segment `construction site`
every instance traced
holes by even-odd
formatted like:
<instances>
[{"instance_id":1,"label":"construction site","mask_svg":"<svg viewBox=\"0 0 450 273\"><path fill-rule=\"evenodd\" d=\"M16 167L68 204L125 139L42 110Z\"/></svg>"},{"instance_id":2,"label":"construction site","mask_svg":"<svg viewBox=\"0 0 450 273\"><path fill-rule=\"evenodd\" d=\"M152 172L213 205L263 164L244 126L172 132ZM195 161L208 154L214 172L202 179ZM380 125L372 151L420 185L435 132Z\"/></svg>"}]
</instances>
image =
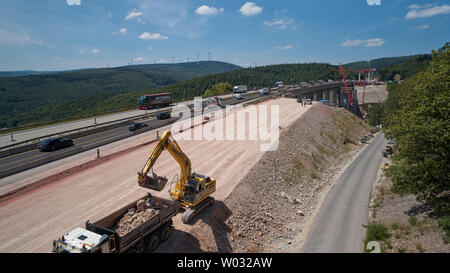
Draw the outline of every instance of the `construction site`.
<instances>
[{"instance_id":1,"label":"construction site","mask_svg":"<svg viewBox=\"0 0 450 273\"><path fill-rule=\"evenodd\" d=\"M329 106L315 100L310 106L299 102L294 98L279 95L252 103L240 104L226 114L226 118L236 120L231 127L217 121L223 117L215 115L200 120L192 119L190 128L171 132L169 125L102 146L97 151L93 149L7 177L0 188L3 194L0 205L1 252L160 252L299 252L326 195L346 168L368 145L358 141L372 130L363 120L343 107ZM260 147L268 141L249 137L255 131L270 130L270 120L251 127L249 108L261 106L265 109L279 109L278 144L276 149L265 151ZM240 128L245 128L245 138L241 140L180 139L178 135L194 135L196 128L211 130L211 124L222 124L224 133L235 136ZM365 97L375 101L383 101L387 95L385 85L373 86ZM80 241L81 236L94 240L87 244Z\"/></svg>"}]
</instances>

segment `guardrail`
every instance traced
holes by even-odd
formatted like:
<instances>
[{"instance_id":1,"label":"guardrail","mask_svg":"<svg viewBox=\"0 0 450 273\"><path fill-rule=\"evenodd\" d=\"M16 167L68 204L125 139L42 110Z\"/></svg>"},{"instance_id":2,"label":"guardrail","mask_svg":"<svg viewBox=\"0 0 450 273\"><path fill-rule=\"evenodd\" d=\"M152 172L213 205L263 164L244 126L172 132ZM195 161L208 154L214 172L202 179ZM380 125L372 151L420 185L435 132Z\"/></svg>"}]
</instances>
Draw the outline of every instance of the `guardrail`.
<instances>
[{"instance_id":1,"label":"guardrail","mask_svg":"<svg viewBox=\"0 0 450 273\"><path fill-rule=\"evenodd\" d=\"M145 118L155 117L158 113L168 111L166 110L162 110L156 112L148 113L140 115L107 122L104 123L91 125L83 127L62 132L55 133L43 136L38 137L24 141L19 142L12 144L6 146L0 147L0 157L8 155L8 151L14 150L14 147L23 146L28 146L29 143L33 145L44 139L55 137L69 137L67 136L75 137L79 137L83 135L76 135L84 132L95 133L94 130L99 129L105 130L106 129L122 126L127 123L133 121L141 120ZM11 153L16 153L21 151L14 151Z\"/></svg>"},{"instance_id":2,"label":"guardrail","mask_svg":"<svg viewBox=\"0 0 450 273\"><path fill-rule=\"evenodd\" d=\"M104 145L123 139L146 132L152 130L171 124L176 121L164 120L151 126L145 127L137 131L131 132L127 132L123 134L114 136L105 140L102 140L98 142L91 143L68 150L58 153L49 155L48 157L42 158L25 163L16 165L14 167L1 171L0 172L0 179L8 176L14 174L45 164L79 153Z\"/></svg>"}]
</instances>

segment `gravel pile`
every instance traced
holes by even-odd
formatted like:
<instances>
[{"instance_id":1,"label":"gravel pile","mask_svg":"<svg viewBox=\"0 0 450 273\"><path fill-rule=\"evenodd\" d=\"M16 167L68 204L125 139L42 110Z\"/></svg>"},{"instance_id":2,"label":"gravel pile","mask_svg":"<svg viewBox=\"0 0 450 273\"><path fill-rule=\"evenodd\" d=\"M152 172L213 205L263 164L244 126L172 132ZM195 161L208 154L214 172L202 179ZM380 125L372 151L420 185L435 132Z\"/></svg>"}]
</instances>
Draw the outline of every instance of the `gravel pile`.
<instances>
[{"instance_id":1,"label":"gravel pile","mask_svg":"<svg viewBox=\"0 0 450 273\"><path fill-rule=\"evenodd\" d=\"M130 208L126 214L122 217L118 223L116 228L116 232L121 236L125 235L143 223L149 220L158 213L158 210L152 208L154 201L149 198L147 199L138 201L135 208Z\"/></svg>"},{"instance_id":2,"label":"gravel pile","mask_svg":"<svg viewBox=\"0 0 450 273\"><path fill-rule=\"evenodd\" d=\"M280 144L278 150L266 153L262 158L250 171L225 201L233 213L225 222L232 230L229 237L234 252L285 252L296 245L295 237L300 231L307 218L310 217L317 204L319 194L326 186L331 184L333 176L350 160L350 151L358 149L361 145L354 145L360 137L367 133L367 129L363 123L344 109L331 108L318 105L314 107L309 113L295 122L280 139Z\"/></svg>"}]
</instances>

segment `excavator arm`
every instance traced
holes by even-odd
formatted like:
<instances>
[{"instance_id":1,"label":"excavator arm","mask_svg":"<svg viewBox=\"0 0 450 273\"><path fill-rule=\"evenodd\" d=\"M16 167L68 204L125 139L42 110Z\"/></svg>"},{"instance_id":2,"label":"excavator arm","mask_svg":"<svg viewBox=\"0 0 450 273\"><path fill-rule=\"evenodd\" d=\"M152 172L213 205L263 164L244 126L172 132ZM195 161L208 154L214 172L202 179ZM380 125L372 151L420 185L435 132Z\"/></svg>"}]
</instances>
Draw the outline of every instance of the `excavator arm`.
<instances>
[{"instance_id":1,"label":"excavator arm","mask_svg":"<svg viewBox=\"0 0 450 273\"><path fill-rule=\"evenodd\" d=\"M171 138L171 131L165 131L154 148L141 172L138 172L138 182L139 186L159 191L163 189L167 182L167 178L159 176L152 172L152 176L147 175L164 150L167 150L170 154L177 162L181 169L181 176L174 188L170 190L170 197L174 200L178 201L181 209L185 210L182 216L182 222L187 223L196 215L214 202L214 198L209 196L216 190L216 180L208 176L201 175L196 173L192 173L190 160L182 150L176 141Z\"/></svg>"},{"instance_id":2,"label":"excavator arm","mask_svg":"<svg viewBox=\"0 0 450 273\"><path fill-rule=\"evenodd\" d=\"M183 193L184 187L187 181L191 175L191 163L189 159L183 152L175 140L171 136L171 131L164 131L156 146L154 148L142 170L138 174L138 182L140 186L160 191L163 189L168 180L164 177L160 177L153 173L152 172L152 176L148 176L149 171L152 169L155 163L163 151L166 149L177 162L181 169L181 179L177 184L175 189L181 196Z\"/></svg>"}]
</instances>

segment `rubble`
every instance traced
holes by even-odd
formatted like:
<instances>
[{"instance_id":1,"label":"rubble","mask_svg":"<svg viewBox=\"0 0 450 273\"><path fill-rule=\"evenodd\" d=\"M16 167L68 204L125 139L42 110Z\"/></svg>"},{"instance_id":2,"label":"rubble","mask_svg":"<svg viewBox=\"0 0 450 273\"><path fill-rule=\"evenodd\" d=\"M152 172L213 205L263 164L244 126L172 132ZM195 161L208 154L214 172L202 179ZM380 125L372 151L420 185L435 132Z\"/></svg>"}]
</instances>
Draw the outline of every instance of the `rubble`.
<instances>
[{"instance_id":1,"label":"rubble","mask_svg":"<svg viewBox=\"0 0 450 273\"><path fill-rule=\"evenodd\" d=\"M136 205L136 208L130 208L127 212L119 221L115 230L121 236L125 235L143 223L149 220L159 212L155 207L155 202L149 198L145 200L139 200Z\"/></svg>"},{"instance_id":2,"label":"rubble","mask_svg":"<svg viewBox=\"0 0 450 273\"><path fill-rule=\"evenodd\" d=\"M358 120L349 113L336 109L330 108L335 114L331 119L323 114L324 110L319 107L315 107L305 116L296 121L280 139L279 148L273 152L267 152L256 165L255 164L236 188L225 201L230 210L235 212L227 224L235 236L230 244L234 252L249 252L272 251L277 252L294 251L299 243L295 238L306 222L310 219L317 204L319 195L332 180L334 176L347 161L351 159L351 151L358 150L358 146L353 144L341 145L339 141L346 137L353 140L367 133L367 129L359 124ZM313 172L318 174L320 178L314 179L310 176ZM354 126L351 131L346 129L347 126ZM261 248L254 248L255 243Z\"/></svg>"}]
</instances>

